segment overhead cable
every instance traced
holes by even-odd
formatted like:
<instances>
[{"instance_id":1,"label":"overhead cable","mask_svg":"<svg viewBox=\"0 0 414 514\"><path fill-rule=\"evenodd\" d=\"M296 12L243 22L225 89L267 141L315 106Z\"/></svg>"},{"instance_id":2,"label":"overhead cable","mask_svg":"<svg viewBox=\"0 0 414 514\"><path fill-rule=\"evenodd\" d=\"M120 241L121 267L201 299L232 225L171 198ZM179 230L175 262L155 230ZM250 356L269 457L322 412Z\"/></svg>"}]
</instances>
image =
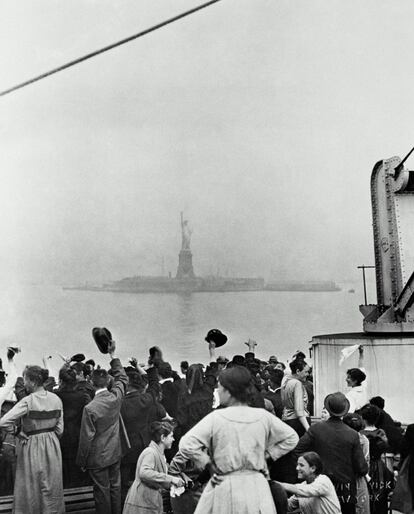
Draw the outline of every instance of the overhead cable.
<instances>
[{"instance_id":1,"label":"overhead cable","mask_svg":"<svg viewBox=\"0 0 414 514\"><path fill-rule=\"evenodd\" d=\"M139 38L145 35L192 14L220 1L222 0L211 0L157 24L136 34L116 42L78 58L53 69L0 92L0 96L4 96L17 90L71 67L105 52Z\"/></svg>"}]
</instances>

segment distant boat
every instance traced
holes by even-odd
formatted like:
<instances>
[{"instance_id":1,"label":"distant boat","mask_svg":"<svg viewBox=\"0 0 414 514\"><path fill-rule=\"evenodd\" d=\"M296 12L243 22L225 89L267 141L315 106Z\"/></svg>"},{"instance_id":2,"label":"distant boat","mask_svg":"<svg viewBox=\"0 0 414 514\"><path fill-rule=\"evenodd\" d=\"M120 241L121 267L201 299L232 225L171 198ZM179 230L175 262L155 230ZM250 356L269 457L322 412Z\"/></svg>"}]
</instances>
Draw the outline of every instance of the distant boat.
<instances>
[{"instance_id":1,"label":"distant boat","mask_svg":"<svg viewBox=\"0 0 414 514\"><path fill-rule=\"evenodd\" d=\"M355 289L352 288L348 290L348 293L355 293Z\"/></svg>"},{"instance_id":2,"label":"distant boat","mask_svg":"<svg viewBox=\"0 0 414 514\"><path fill-rule=\"evenodd\" d=\"M292 291L315 292L330 292L339 291L342 289L333 281L272 281L265 285L265 290L272 291Z\"/></svg>"}]
</instances>

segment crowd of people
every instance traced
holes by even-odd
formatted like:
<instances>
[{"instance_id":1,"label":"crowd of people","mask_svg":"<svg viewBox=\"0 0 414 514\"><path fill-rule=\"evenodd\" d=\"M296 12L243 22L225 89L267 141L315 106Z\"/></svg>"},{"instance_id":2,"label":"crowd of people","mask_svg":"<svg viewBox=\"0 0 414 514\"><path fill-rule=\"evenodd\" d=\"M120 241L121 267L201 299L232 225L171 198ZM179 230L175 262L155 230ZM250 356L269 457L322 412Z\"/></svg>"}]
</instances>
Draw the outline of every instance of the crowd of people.
<instances>
[{"instance_id":1,"label":"crowd of people","mask_svg":"<svg viewBox=\"0 0 414 514\"><path fill-rule=\"evenodd\" d=\"M364 386L363 348L359 348L359 367L349 369L345 378L349 389L348 393L332 392L326 396L321 420L313 420L313 372L303 352L297 351L287 366L273 355L266 360L256 358L256 341L247 341L248 352L228 358L215 355L228 338L217 329L210 330L205 338L208 344L209 360L207 364L182 361L178 372L173 370L158 347L151 347L145 364L134 358L123 364L116 356L116 346L107 328L94 328L93 335L99 350L110 358L108 370L81 354L64 357L56 382L50 371L50 358L45 358L42 366L26 366L20 377L14 359L20 349L11 347L7 351L7 375L0 362L1 451L0 456L0 495L14 494L14 513L65 513L64 489L92 485L97 514L177 514L278 513L297 512L307 514L387 514L390 495L403 512L413 512L414 484L414 425L409 425L406 434L385 410L384 400L378 396L368 400ZM401 455L401 477L394 492L398 455Z\"/></svg>"}]
</instances>

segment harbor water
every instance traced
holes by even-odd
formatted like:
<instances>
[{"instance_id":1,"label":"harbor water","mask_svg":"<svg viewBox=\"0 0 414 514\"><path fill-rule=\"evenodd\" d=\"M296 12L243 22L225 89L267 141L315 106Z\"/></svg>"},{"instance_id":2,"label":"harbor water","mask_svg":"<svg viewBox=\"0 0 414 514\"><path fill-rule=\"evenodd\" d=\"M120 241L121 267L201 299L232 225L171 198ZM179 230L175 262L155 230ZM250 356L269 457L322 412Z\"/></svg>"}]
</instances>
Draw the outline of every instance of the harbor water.
<instances>
[{"instance_id":1,"label":"harbor water","mask_svg":"<svg viewBox=\"0 0 414 514\"><path fill-rule=\"evenodd\" d=\"M0 330L0 356L4 361L7 345L21 346L20 363L40 364L43 355L51 355L53 372L61 365L60 353L67 356L80 352L102 364L108 362L104 355L99 354L91 336L93 326L104 326L110 329L117 343L119 356L124 359L134 355L141 362L145 362L149 346L158 345L164 352L164 358L176 366L183 360L208 363L208 348L204 338L209 329L218 328L228 335L229 342L216 353L228 356L245 353L248 349L243 343L251 338L258 342L257 355L266 359L273 354L285 362L298 348L308 352L308 343L313 335L343 332L361 332L362 318L357 308L363 297L361 292L349 293L347 287L337 292L276 292L270 291L219 293L195 293L185 296L174 294L136 294L64 290L59 286L28 285L3 288L1 295L3 308Z\"/></svg>"}]
</instances>

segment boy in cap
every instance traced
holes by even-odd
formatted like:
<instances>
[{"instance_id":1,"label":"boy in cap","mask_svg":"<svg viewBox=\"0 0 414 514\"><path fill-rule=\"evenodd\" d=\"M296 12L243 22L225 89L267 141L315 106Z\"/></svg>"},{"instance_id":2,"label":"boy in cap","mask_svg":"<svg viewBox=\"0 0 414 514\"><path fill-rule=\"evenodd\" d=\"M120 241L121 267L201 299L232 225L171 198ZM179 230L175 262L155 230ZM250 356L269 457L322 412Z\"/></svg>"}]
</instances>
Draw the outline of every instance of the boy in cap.
<instances>
[{"instance_id":1,"label":"boy in cap","mask_svg":"<svg viewBox=\"0 0 414 514\"><path fill-rule=\"evenodd\" d=\"M278 363L278 360L276 356L275 355L271 355L273 356L270 356L268 361L269 367L273 368L273 370Z\"/></svg>"}]
</instances>

